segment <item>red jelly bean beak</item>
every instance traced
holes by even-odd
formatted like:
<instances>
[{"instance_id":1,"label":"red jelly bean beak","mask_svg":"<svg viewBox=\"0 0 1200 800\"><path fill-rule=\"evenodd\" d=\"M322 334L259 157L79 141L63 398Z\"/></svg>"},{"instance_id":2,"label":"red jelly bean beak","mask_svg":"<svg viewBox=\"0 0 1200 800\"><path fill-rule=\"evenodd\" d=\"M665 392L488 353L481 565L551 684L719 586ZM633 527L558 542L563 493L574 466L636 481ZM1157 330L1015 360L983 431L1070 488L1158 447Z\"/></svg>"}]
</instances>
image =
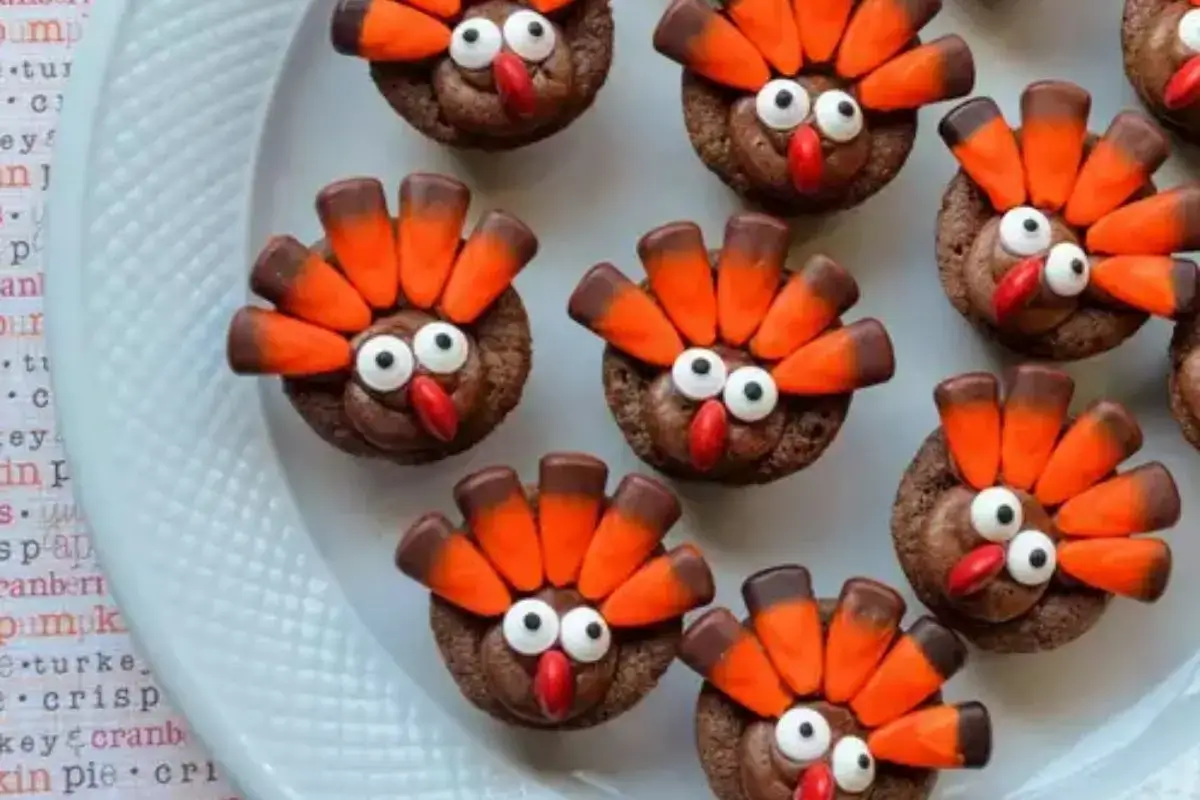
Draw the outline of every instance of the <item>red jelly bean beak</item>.
<instances>
[{"instance_id":1,"label":"red jelly bean beak","mask_svg":"<svg viewBox=\"0 0 1200 800\"><path fill-rule=\"evenodd\" d=\"M1027 306L1039 291L1045 260L1045 256L1033 256L1020 261L999 280L993 294L993 304L995 316L999 323L1003 323L1013 315Z\"/></svg>"},{"instance_id":2,"label":"red jelly bean beak","mask_svg":"<svg viewBox=\"0 0 1200 800\"><path fill-rule=\"evenodd\" d=\"M574 677L571 665L564 653L558 650L550 650L540 656L533 684L533 691L538 704L545 716L552 721L560 721L566 717L574 701Z\"/></svg>"},{"instance_id":3,"label":"red jelly bean beak","mask_svg":"<svg viewBox=\"0 0 1200 800\"><path fill-rule=\"evenodd\" d=\"M688 444L691 463L698 471L705 472L713 468L724 453L725 449L728 426L725 408L721 400L709 399L703 403L690 423Z\"/></svg>"},{"instance_id":4,"label":"red jelly bean beak","mask_svg":"<svg viewBox=\"0 0 1200 800\"><path fill-rule=\"evenodd\" d=\"M524 61L513 53L504 51L497 55L492 66L495 83L502 102L509 113L517 117L529 117L536 111L536 96L532 79Z\"/></svg>"},{"instance_id":5,"label":"red jelly bean beak","mask_svg":"<svg viewBox=\"0 0 1200 800\"><path fill-rule=\"evenodd\" d=\"M794 796L794 800L834 800L834 782L832 772L829 766L823 762L819 762L808 767L803 774Z\"/></svg>"},{"instance_id":6,"label":"red jelly bean beak","mask_svg":"<svg viewBox=\"0 0 1200 800\"><path fill-rule=\"evenodd\" d=\"M1169 110L1177 110L1191 105L1200 99L1200 56L1194 56L1183 65L1170 79L1164 91L1164 103Z\"/></svg>"},{"instance_id":7,"label":"red jelly bean beak","mask_svg":"<svg viewBox=\"0 0 1200 800\"><path fill-rule=\"evenodd\" d=\"M418 375L412 379L409 389L409 400L422 426L434 437L445 443L453 440L457 432L459 421L457 411L450 397L436 381L425 375Z\"/></svg>"},{"instance_id":8,"label":"red jelly bean beak","mask_svg":"<svg viewBox=\"0 0 1200 800\"><path fill-rule=\"evenodd\" d=\"M974 594L984 589L1001 571L1005 567L1006 557L1004 548L998 544L987 544L976 549L962 558L951 570L947 579L947 591L950 597L961 598Z\"/></svg>"},{"instance_id":9,"label":"red jelly bean beak","mask_svg":"<svg viewBox=\"0 0 1200 800\"><path fill-rule=\"evenodd\" d=\"M824 158L819 133L810 125L802 125L794 131L789 142L787 156L789 171L793 184L797 191L803 194L815 193L820 189Z\"/></svg>"}]
</instances>

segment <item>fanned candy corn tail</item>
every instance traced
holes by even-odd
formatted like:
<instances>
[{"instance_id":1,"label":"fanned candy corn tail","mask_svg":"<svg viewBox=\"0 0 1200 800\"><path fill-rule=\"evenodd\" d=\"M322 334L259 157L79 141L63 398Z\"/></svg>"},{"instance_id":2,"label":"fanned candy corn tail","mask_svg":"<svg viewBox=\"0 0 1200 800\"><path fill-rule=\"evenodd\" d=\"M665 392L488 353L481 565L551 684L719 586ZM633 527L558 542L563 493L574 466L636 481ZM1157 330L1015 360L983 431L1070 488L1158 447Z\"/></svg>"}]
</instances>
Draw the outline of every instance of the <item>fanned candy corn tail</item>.
<instances>
[{"instance_id":1,"label":"fanned candy corn tail","mask_svg":"<svg viewBox=\"0 0 1200 800\"><path fill-rule=\"evenodd\" d=\"M929 617L921 617L896 644L850 704L862 725L874 728L892 721L915 708L939 690L941 686L961 669L966 659L966 648L954 633Z\"/></svg>"},{"instance_id":2,"label":"fanned candy corn tail","mask_svg":"<svg viewBox=\"0 0 1200 800\"><path fill-rule=\"evenodd\" d=\"M1069 375L1057 369L1040 365L1021 365L1014 369L1010 378L1002 417L1001 468L1003 481L1014 488L1028 490L1033 487L1050 457L1059 438L1074 391L1074 381Z\"/></svg>"},{"instance_id":3,"label":"fanned candy corn tail","mask_svg":"<svg viewBox=\"0 0 1200 800\"><path fill-rule=\"evenodd\" d=\"M251 271L250 285L255 294L275 304L280 311L323 327L348 333L360 332L371 324L371 310L350 283L322 258L291 237L276 237L268 242Z\"/></svg>"},{"instance_id":4,"label":"fanned candy corn tail","mask_svg":"<svg viewBox=\"0 0 1200 800\"><path fill-rule=\"evenodd\" d=\"M874 581L859 578L847 581L844 585L826 639L824 696L831 703L844 703L850 700L865 684L889 649L896 635L905 610L904 600L890 588Z\"/></svg>"},{"instance_id":5,"label":"fanned candy corn tail","mask_svg":"<svg viewBox=\"0 0 1200 800\"><path fill-rule=\"evenodd\" d=\"M707 612L690 625L684 634L680 648L680 657L687 665L706 679L725 695L743 707L765 718L777 718L789 707L791 698L782 686L757 638L740 624L727 609L718 608Z\"/></svg>"},{"instance_id":6,"label":"fanned candy corn tail","mask_svg":"<svg viewBox=\"0 0 1200 800\"><path fill-rule=\"evenodd\" d=\"M732 345L740 345L748 341L758 328L779 288L789 240L787 225L778 219L755 213L741 213L730 218L725 229L725 237L717 268L717 295L719 328L722 339Z\"/></svg>"},{"instance_id":7,"label":"fanned candy corn tail","mask_svg":"<svg viewBox=\"0 0 1200 800\"><path fill-rule=\"evenodd\" d=\"M830 395L844 393L890 380L895 370L894 352L891 341L881 323L873 319L865 319L828 332L802 347L776 365L771 373L781 393L797 395Z\"/></svg>"},{"instance_id":8,"label":"fanned candy corn tail","mask_svg":"<svg viewBox=\"0 0 1200 800\"><path fill-rule=\"evenodd\" d=\"M705 0L674 0L664 13L654 33L653 44L657 51L696 73L715 82L733 88L756 93L770 78L770 68L753 43L728 20L715 11Z\"/></svg>"},{"instance_id":9,"label":"fanned candy corn tail","mask_svg":"<svg viewBox=\"0 0 1200 800\"><path fill-rule=\"evenodd\" d=\"M1090 225L1122 204L1149 181L1151 176L1168 157L1169 141L1165 133L1148 118L1133 112L1122 112L1113 121L1084 163L1064 211L1064 217L1071 225L1082 227Z\"/></svg>"},{"instance_id":10,"label":"fanned candy corn tail","mask_svg":"<svg viewBox=\"0 0 1200 800\"><path fill-rule=\"evenodd\" d=\"M602 461L587 455L574 453L559 453L546 455L540 462L538 505L538 520L546 577L554 586L563 587L576 581L587 549L594 533L604 506L608 469Z\"/></svg>"},{"instance_id":11,"label":"fanned candy corn tail","mask_svg":"<svg viewBox=\"0 0 1200 800\"><path fill-rule=\"evenodd\" d=\"M799 696L815 695L821 689L824 664L824 636L817 602L813 596L810 575L804 567L784 566L759 572L746 580L742 589L743 597L751 617L753 628L779 675L790 690Z\"/></svg>"},{"instance_id":12,"label":"fanned candy corn tail","mask_svg":"<svg viewBox=\"0 0 1200 800\"><path fill-rule=\"evenodd\" d=\"M586 273L569 299L568 314L572 319L600 336L617 350L652 365L670 367L685 347L678 333L662 310L649 295L610 264L599 264Z\"/></svg>"},{"instance_id":13,"label":"fanned candy corn tail","mask_svg":"<svg viewBox=\"0 0 1200 800\"><path fill-rule=\"evenodd\" d=\"M1075 183L1082 159L1087 133L1087 122L1091 105L1091 96L1076 84L1060 81L1042 81L1031 84L1023 93L1021 100L1022 123L1021 132L1021 147L1030 199L1035 206L1056 211L1065 204Z\"/></svg>"},{"instance_id":14,"label":"fanned candy corn tail","mask_svg":"<svg viewBox=\"0 0 1200 800\"><path fill-rule=\"evenodd\" d=\"M638 253L648 276L651 289L675 327L694 345L706 347L716 341L717 303L712 269L700 229L692 222L675 222L646 233L638 243Z\"/></svg>"},{"instance_id":15,"label":"fanned candy corn tail","mask_svg":"<svg viewBox=\"0 0 1200 800\"><path fill-rule=\"evenodd\" d=\"M681 507L675 495L660 483L644 476L633 474L625 477L619 485L598 526L584 559L578 583L579 592L586 598L594 601L607 597L642 564L681 515Z\"/></svg>"},{"instance_id":16,"label":"fanned candy corn tail","mask_svg":"<svg viewBox=\"0 0 1200 800\"><path fill-rule=\"evenodd\" d=\"M902 54L878 68L860 82L857 92L860 101L864 107L878 111L894 111L916 109L926 105L967 95L974 86L975 72L972 54L965 41L957 35L946 36Z\"/></svg>"},{"instance_id":17,"label":"fanned candy corn tail","mask_svg":"<svg viewBox=\"0 0 1200 800\"><path fill-rule=\"evenodd\" d=\"M601 607L601 613L610 625L617 628L647 626L677 618L689 611L711 602L715 592L712 574L701 552L692 545L683 545L649 562L609 595Z\"/></svg>"},{"instance_id":18,"label":"fanned candy corn tail","mask_svg":"<svg viewBox=\"0 0 1200 800\"><path fill-rule=\"evenodd\" d=\"M230 323L227 340L227 359L233 371L239 374L268 374L288 376L315 375L344 369L352 363L352 355L349 342L341 336L325 329L275 312L253 307L245 307L237 312Z\"/></svg>"},{"instance_id":19,"label":"fanned candy corn tail","mask_svg":"<svg viewBox=\"0 0 1200 800\"><path fill-rule=\"evenodd\" d=\"M750 344L751 353L765 360L778 360L790 354L828 328L859 299L859 287L850 272L828 257L819 255L809 260L802 271L790 277L773 301Z\"/></svg>"},{"instance_id":20,"label":"fanned candy corn tail","mask_svg":"<svg viewBox=\"0 0 1200 800\"><path fill-rule=\"evenodd\" d=\"M944 381L936 387L934 395L948 448L955 464L966 483L978 489L986 489L994 484L999 470L1001 437L1001 423L998 396L998 381L989 373L969 373Z\"/></svg>"},{"instance_id":21,"label":"fanned candy corn tail","mask_svg":"<svg viewBox=\"0 0 1200 800\"><path fill-rule=\"evenodd\" d=\"M465 518L468 527L484 552L510 585L521 591L534 591L542 585L543 573L540 545L534 515L517 474L509 468L493 467L472 474L460 481L454 488L454 499Z\"/></svg>"},{"instance_id":22,"label":"fanned candy corn tail","mask_svg":"<svg viewBox=\"0 0 1200 800\"><path fill-rule=\"evenodd\" d=\"M377 179L355 178L334 183L321 191L317 199L317 210L332 250L343 272L371 306L378 309L389 308L395 304L398 292L399 279L392 219L389 214L382 184Z\"/></svg>"},{"instance_id":23,"label":"fanned candy corn tail","mask_svg":"<svg viewBox=\"0 0 1200 800\"><path fill-rule=\"evenodd\" d=\"M402 537L396 552L396 563L401 572L430 589L434 594L462 609L481 616L489 617L503 615L513 602L508 589L490 564L463 534L455 532L445 516L436 513L426 515L415 522Z\"/></svg>"},{"instance_id":24,"label":"fanned candy corn tail","mask_svg":"<svg viewBox=\"0 0 1200 800\"><path fill-rule=\"evenodd\" d=\"M452 269L440 302L443 314L451 321L462 324L474 323L510 285L515 277L537 253L538 243L534 234L525 224L506 212L492 210L482 218L464 245Z\"/></svg>"},{"instance_id":25,"label":"fanned candy corn tail","mask_svg":"<svg viewBox=\"0 0 1200 800\"><path fill-rule=\"evenodd\" d=\"M875 731L868 737L868 747L877 760L920 769L982 768L990 761L992 742L990 719L985 707L973 702L954 706L937 706L917 711Z\"/></svg>"},{"instance_id":26,"label":"fanned candy corn tail","mask_svg":"<svg viewBox=\"0 0 1200 800\"><path fill-rule=\"evenodd\" d=\"M1141 429L1129 411L1117 403L1103 400L1094 404L1081 414L1056 447L1036 485L1035 494L1039 502L1046 506L1057 505L1080 493L1113 471L1117 465L1140 449L1143 439Z\"/></svg>"},{"instance_id":27,"label":"fanned candy corn tail","mask_svg":"<svg viewBox=\"0 0 1200 800\"><path fill-rule=\"evenodd\" d=\"M1061 506L1055 517L1055 525L1064 535L1074 537L1118 537L1160 530L1174 526L1180 520L1181 504L1178 489L1170 473L1161 463L1152 462L1116 476L1095 486L1072 498Z\"/></svg>"},{"instance_id":28,"label":"fanned candy corn tail","mask_svg":"<svg viewBox=\"0 0 1200 800\"><path fill-rule=\"evenodd\" d=\"M1172 562L1172 556L1169 546L1161 540L1152 538L1132 538L1128 539L1087 539L1063 543L1058 547L1057 567L1070 577L1099 590L1144 602L1156 602L1165 591L1170 577Z\"/></svg>"},{"instance_id":29,"label":"fanned candy corn tail","mask_svg":"<svg viewBox=\"0 0 1200 800\"><path fill-rule=\"evenodd\" d=\"M459 249L462 230L470 201L470 190L457 180L434 174L412 174L401 183L398 234L398 255L401 285L405 298L416 307L426 309L433 307L444 288Z\"/></svg>"}]
</instances>

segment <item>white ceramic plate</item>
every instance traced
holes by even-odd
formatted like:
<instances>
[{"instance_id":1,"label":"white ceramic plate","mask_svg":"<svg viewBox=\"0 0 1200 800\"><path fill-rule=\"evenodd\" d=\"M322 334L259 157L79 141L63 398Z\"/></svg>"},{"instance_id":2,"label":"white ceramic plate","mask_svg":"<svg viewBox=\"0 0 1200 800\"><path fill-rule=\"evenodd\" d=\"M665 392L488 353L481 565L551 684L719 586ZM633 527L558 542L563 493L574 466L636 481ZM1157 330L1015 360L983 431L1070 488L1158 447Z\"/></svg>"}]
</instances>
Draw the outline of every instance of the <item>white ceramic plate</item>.
<instances>
[{"instance_id":1,"label":"white ceramic plate","mask_svg":"<svg viewBox=\"0 0 1200 800\"><path fill-rule=\"evenodd\" d=\"M707 797L692 744L691 717L698 679L680 667L639 708L612 724L586 733L550 736L507 730L469 709L440 665L426 625L426 594L393 572L390 555L400 528L418 512L450 505L449 487L463 473L489 463L512 463L528 475L547 449L586 449L610 460L616 474L639 468L609 418L599 386L600 343L564 317L565 299L584 268L602 259L632 267L636 237L662 221L693 217L716 241L725 216L738 205L693 157L680 120L677 68L651 52L650 33L665 0L617 0L618 51L611 77L594 110L550 142L507 156L460 158L421 139L388 111L358 63L331 53L326 28L332 0L107 0L96 5L63 119L51 216L47 311L56 393L74 475L117 596L169 693L249 795L261 799ZM246 299L245 276L253 251L272 231L316 238L313 193L327 181L354 174L376 174L392 186L416 168L461 175L476 191L475 211L501 204L525 218L541 236L542 253L517 282L532 315L537 363L519 411L477 450L429 468L401 469L356 462L320 444L282 400L277 381L236 379L225 368L222 343L229 314ZM895 337L900 369L892 384L860 393L840 438L815 468L765 489L688 491L686 519L675 533L701 541L719 568L720 600L734 603L744 574L787 559L809 564L823 593L860 572L904 586L886 531L893 492L903 468L936 420L929 390L948 373L996 365L995 357L946 304L933 270L933 216L953 163L934 131L940 110L925 110L916 150L899 180L851 214L804 226L795 257L826 250L857 272L864 298L851 316L879 315ZM1196 743L1199 583L1187 575L1200 561L1191 502L1173 543L1180 575L1158 607L1119 601L1089 636L1061 652L1034 658L975 657L948 697L984 700L995 716L996 759L986 772L943 775L941 798L1113 798ZM1118 48L1119 0L957 0L936 21L933 32L959 31L973 44L980 67L980 86L1012 114L1021 87L1049 76L1076 80L1094 92L1093 128L1135 101L1122 75ZM1184 445L1165 409L1167 325L1155 321L1118 352L1072 368L1084 399L1105 393L1133 405L1148 432L1144 455L1166 461L1186 490L1198 486L1200 456ZM1176 161L1159 175L1168 185L1182 178Z\"/></svg>"}]
</instances>

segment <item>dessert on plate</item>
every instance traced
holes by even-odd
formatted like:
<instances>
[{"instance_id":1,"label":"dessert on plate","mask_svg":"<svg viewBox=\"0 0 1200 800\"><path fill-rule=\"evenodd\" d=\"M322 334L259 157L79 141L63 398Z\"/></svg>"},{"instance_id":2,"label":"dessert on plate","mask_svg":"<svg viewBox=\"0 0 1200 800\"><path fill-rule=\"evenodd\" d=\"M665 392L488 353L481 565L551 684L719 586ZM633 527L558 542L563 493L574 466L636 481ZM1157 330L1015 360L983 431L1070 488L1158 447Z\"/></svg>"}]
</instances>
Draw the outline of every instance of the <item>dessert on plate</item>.
<instances>
[{"instance_id":1,"label":"dessert on plate","mask_svg":"<svg viewBox=\"0 0 1200 800\"><path fill-rule=\"evenodd\" d=\"M1171 474L1161 463L1152 462L1119 472L1116 468L1140 449L1143 435L1131 412L1118 403L1099 399L1072 417L1068 416L1075 384L1066 373L1047 365L1016 366L1006 377L1003 398L997 378L986 372L967 373L943 381L933 392L942 426L927 438L902 477L893 508L892 534L899 561L918 598L943 622L983 649L1010 654L1053 650L1080 637L1098 621L1114 595L1150 603L1159 599L1167 587L1172 562L1170 549L1162 539L1139 535L1173 527L1180 518L1180 496Z\"/></svg>"},{"instance_id":2,"label":"dessert on plate","mask_svg":"<svg viewBox=\"0 0 1200 800\"><path fill-rule=\"evenodd\" d=\"M683 614L712 601L714 586L709 567L698 549L687 543L666 551L660 541L681 515L679 500L665 486L647 477L631 473L606 497L608 469L602 461L581 453L551 453L541 459L537 487L524 487L514 470L497 466L471 474L457 484L452 495L465 520L457 526L438 512L420 517L404 534L395 553L399 570L431 590L430 623L439 650L460 691L474 706L505 722L534 728L579 729L595 726L630 709L652 690L678 654Z\"/></svg>"},{"instance_id":3,"label":"dessert on plate","mask_svg":"<svg viewBox=\"0 0 1200 800\"><path fill-rule=\"evenodd\" d=\"M613 54L613 23L609 0L337 0L330 29L333 46L339 53L367 60L374 84L394 110L423 135L449 146L466 149L505 150L531 144L563 129L590 107L608 75Z\"/></svg>"},{"instance_id":4,"label":"dessert on plate","mask_svg":"<svg viewBox=\"0 0 1200 800\"><path fill-rule=\"evenodd\" d=\"M1033 358L1058 361L1082 359L1115 348L1153 316L1173 318L1194 308L1196 296L1197 265L1174 254L1200 246L1200 185L1192 184L1157 192L1150 178L1168 157L1169 139L1152 120L1136 112L1120 112L1100 137L1088 131L1091 96L1079 86L1061 81L1041 81L1029 85L1021 95L1021 128L1012 131L992 98L972 98L947 113L938 130L961 167L944 193L937 226L937 259L941 283L954 308L976 327L1011 350Z\"/></svg>"},{"instance_id":5,"label":"dessert on plate","mask_svg":"<svg viewBox=\"0 0 1200 800\"><path fill-rule=\"evenodd\" d=\"M804 0L793 4L785 0L743 0L715 4L700 0L673 0L662 16L652 39L657 51L683 66L682 105L688 136L703 163L738 194L776 214L821 213L856 206L893 180L909 156L917 130L917 108L970 93L976 76L971 52L962 38L951 34L922 45L917 33L941 10L941 0Z\"/></svg>"},{"instance_id":6,"label":"dessert on plate","mask_svg":"<svg viewBox=\"0 0 1200 800\"><path fill-rule=\"evenodd\" d=\"M531 334L524 306L510 282L537 253L537 239L524 223L504 211L485 212L464 242L461 237L470 199L468 187L453 178L414 172L400 186L398 219L391 218L382 183L370 178L350 178L321 189L315 205L327 238L308 248L288 235L270 239L250 272L250 289L275 307L244 306L234 314L228 330L227 359L235 374L280 376L288 399L307 424L327 442L352 455L378 457L405 464L429 463L466 450L487 436L518 403L531 366Z\"/></svg>"},{"instance_id":7,"label":"dessert on plate","mask_svg":"<svg viewBox=\"0 0 1200 800\"><path fill-rule=\"evenodd\" d=\"M599 264L586 273L569 299L569 316L605 340L602 371L606 401L623 435L641 460L669 476L735 485L768 483L808 466L830 445L845 419L854 390L888 381L895 371L892 344L881 322L870 318L843 325L839 317L859 299L858 285L848 271L827 256L814 256L799 272L784 271L790 231L782 220L746 211L729 218L721 251L709 254L699 227L692 222L673 222L646 233L636 247L648 279L640 286L609 263Z\"/></svg>"},{"instance_id":8,"label":"dessert on plate","mask_svg":"<svg viewBox=\"0 0 1200 800\"><path fill-rule=\"evenodd\" d=\"M1158 120L1189 141L1200 142L1200 0L1126 0L1121 35L1126 74L1144 104Z\"/></svg>"},{"instance_id":9,"label":"dessert on plate","mask_svg":"<svg viewBox=\"0 0 1200 800\"><path fill-rule=\"evenodd\" d=\"M709 609L685 630L680 658L706 679L695 712L697 744L702 765L714 794L721 800L923 800L932 794L938 769L983 768L990 759L992 734L989 714L981 703L942 704L941 687L964 667L966 648L954 633L932 618L923 617L901 632L905 602L892 588L862 577L846 581L837 600L814 599L809 572L801 566L786 565L759 572L745 580L741 591L750 618L743 624L726 608Z\"/></svg>"}]
</instances>

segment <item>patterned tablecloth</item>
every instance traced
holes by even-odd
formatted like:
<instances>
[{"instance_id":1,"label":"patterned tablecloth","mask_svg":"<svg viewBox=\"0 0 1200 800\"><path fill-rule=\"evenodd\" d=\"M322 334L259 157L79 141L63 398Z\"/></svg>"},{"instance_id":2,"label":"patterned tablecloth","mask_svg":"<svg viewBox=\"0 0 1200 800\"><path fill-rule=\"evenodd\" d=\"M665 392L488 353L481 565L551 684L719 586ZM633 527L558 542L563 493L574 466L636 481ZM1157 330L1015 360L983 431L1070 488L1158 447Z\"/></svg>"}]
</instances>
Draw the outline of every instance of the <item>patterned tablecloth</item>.
<instances>
[{"instance_id":1,"label":"patterned tablecloth","mask_svg":"<svg viewBox=\"0 0 1200 800\"><path fill-rule=\"evenodd\" d=\"M85 518L71 496L71 479L56 428L42 325L44 195L49 182L57 113L71 68L72 48L85 33L91 0L0 0L0 533L0 797L78 797L82 800L232 800L236 793L169 704L130 641L122 615L109 596L105 577L94 562ZM1129 798L1200 798L1200 754L1188 754Z\"/></svg>"}]
</instances>

